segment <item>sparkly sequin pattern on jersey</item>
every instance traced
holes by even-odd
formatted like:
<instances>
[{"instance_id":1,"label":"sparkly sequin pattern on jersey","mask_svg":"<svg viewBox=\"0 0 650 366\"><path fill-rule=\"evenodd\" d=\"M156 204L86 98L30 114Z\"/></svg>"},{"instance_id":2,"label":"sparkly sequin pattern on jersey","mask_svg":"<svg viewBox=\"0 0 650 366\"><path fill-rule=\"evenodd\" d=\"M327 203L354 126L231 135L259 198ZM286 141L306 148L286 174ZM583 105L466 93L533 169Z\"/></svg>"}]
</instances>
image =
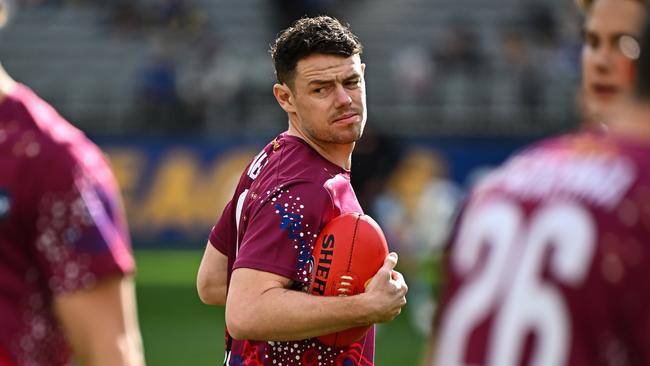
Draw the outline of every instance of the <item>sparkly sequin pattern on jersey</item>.
<instances>
[{"instance_id":1,"label":"sparkly sequin pattern on jersey","mask_svg":"<svg viewBox=\"0 0 650 366\"><path fill-rule=\"evenodd\" d=\"M552 366L643 365L650 363L649 313L650 299L650 283L647 279L650 257L650 145L605 134L583 133L554 138L535 145L515 156L480 183L473 191L454 232L446 265L447 291L441 304L436 347L445 351L438 353L437 365Z\"/></svg>"},{"instance_id":2,"label":"sparkly sequin pattern on jersey","mask_svg":"<svg viewBox=\"0 0 650 366\"><path fill-rule=\"evenodd\" d=\"M78 290L92 288L102 277L131 272L134 266L127 229L116 184L103 155L81 132L69 124L48 105L23 85L19 85L0 103L0 217L0 334L0 350L16 364L35 366L62 366L71 364L71 353L51 310L55 296Z\"/></svg>"},{"instance_id":3,"label":"sparkly sequin pattern on jersey","mask_svg":"<svg viewBox=\"0 0 650 366\"><path fill-rule=\"evenodd\" d=\"M316 237L325 224L343 212L362 212L350 183L349 172L327 161L299 138L282 134L265 147L244 172L232 200L226 207L221 217L210 234L210 242L220 251L228 256L228 270L229 276L235 268L249 268L272 273L291 279L294 291L307 291L312 269L311 255ZM227 337L227 365L282 365L286 366L323 365L372 365L374 350L374 328L361 341L341 349L321 344L317 339L309 339L293 342L273 342L239 341Z\"/></svg>"}]
</instances>

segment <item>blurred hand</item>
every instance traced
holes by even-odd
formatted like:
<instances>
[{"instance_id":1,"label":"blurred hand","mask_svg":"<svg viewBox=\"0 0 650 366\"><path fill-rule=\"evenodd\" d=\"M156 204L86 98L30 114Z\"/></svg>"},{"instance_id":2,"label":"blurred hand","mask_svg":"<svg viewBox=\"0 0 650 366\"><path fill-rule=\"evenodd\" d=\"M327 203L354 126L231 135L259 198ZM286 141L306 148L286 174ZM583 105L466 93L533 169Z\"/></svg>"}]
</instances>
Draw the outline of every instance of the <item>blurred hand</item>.
<instances>
[{"instance_id":1,"label":"blurred hand","mask_svg":"<svg viewBox=\"0 0 650 366\"><path fill-rule=\"evenodd\" d=\"M394 270L398 260L397 253L391 252L386 258L382 266L368 284L365 292L368 296L373 314L370 315L372 323L382 323L391 321L401 312L401 308L406 304L406 295L408 287L401 273Z\"/></svg>"}]
</instances>

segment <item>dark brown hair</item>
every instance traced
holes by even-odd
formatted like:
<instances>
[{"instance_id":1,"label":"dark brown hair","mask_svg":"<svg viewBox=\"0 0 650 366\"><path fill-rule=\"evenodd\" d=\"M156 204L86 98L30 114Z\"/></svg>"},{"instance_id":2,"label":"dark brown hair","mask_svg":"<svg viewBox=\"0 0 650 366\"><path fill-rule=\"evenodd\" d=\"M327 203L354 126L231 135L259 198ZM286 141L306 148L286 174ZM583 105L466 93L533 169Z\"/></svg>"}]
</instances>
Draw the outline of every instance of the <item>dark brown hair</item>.
<instances>
[{"instance_id":1,"label":"dark brown hair","mask_svg":"<svg viewBox=\"0 0 650 366\"><path fill-rule=\"evenodd\" d=\"M338 55L344 57L349 57L362 52L362 46L358 38L350 31L349 27L340 23L337 19L327 16L316 17L299 19L290 27L280 32L271 48L271 52L274 63L276 77L279 83L284 83L292 87L297 63L302 59L314 54Z\"/></svg>"}]
</instances>

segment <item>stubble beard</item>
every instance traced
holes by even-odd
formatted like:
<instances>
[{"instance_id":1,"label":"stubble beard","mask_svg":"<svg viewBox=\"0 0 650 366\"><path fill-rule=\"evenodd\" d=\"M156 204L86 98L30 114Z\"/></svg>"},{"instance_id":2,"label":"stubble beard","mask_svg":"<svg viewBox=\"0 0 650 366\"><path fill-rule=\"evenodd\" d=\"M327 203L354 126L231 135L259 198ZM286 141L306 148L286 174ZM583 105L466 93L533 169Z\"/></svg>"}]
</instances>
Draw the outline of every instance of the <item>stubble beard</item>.
<instances>
[{"instance_id":1,"label":"stubble beard","mask_svg":"<svg viewBox=\"0 0 650 366\"><path fill-rule=\"evenodd\" d=\"M363 122L348 125L342 130L334 128L333 130L325 131L308 131L313 138L318 141L325 144L331 144L346 145L357 142L362 136L365 123Z\"/></svg>"}]
</instances>

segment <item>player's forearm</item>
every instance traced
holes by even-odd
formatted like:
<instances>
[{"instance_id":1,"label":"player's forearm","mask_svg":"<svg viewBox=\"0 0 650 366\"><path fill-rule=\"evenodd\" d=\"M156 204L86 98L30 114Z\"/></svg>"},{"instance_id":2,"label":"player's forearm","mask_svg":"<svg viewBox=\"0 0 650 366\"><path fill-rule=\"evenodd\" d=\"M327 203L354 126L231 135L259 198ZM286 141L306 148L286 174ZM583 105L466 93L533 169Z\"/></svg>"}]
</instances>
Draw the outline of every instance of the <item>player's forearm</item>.
<instances>
[{"instance_id":1,"label":"player's forearm","mask_svg":"<svg viewBox=\"0 0 650 366\"><path fill-rule=\"evenodd\" d=\"M75 355L83 366L140 366L144 364L141 338L137 319L135 293L133 281L131 277L114 276L102 280L92 289L78 291L59 296L55 300L55 312L61 324L67 339Z\"/></svg>"},{"instance_id":2,"label":"player's forearm","mask_svg":"<svg viewBox=\"0 0 650 366\"><path fill-rule=\"evenodd\" d=\"M256 300L240 302L229 297L226 307L226 321L230 334L237 339L263 340L270 341L283 341L305 339L332 333L354 327L370 325L375 322L372 316L373 310L372 302L369 294L364 294L347 297L326 297L314 296L301 292L279 288L275 288L267 291Z\"/></svg>"},{"instance_id":3,"label":"player's forearm","mask_svg":"<svg viewBox=\"0 0 650 366\"><path fill-rule=\"evenodd\" d=\"M197 289L199 297L203 303L210 305L226 305L226 282L225 280L218 283L207 281L203 281L199 280L197 283Z\"/></svg>"},{"instance_id":4,"label":"player's forearm","mask_svg":"<svg viewBox=\"0 0 650 366\"><path fill-rule=\"evenodd\" d=\"M119 337L114 337L112 342L95 343L85 355L85 359L80 360L83 366L143 366L145 365L141 342L139 337L126 335Z\"/></svg>"},{"instance_id":5,"label":"player's forearm","mask_svg":"<svg viewBox=\"0 0 650 366\"><path fill-rule=\"evenodd\" d=\"M85 342L79 342L75 345L75 353L79 355L82 366L145 366L144 354L141 337L137 323L127 325L123 331L117 331L109 328L102 332L89 336Z\"/></svg>"},{"instance_id":6,"label":"player's forearm","mask_svg":"<svg viewBox=\"0 0 650 366\"><path fill-rule=\"evenodd\" d=\"M227 257L216 249L209 241L206 246L206 249L199 268L197 276L197 289L199 297L203 303L211 305L224 305L226 302L227 276Z\"/></svg>"}]
</instances>

